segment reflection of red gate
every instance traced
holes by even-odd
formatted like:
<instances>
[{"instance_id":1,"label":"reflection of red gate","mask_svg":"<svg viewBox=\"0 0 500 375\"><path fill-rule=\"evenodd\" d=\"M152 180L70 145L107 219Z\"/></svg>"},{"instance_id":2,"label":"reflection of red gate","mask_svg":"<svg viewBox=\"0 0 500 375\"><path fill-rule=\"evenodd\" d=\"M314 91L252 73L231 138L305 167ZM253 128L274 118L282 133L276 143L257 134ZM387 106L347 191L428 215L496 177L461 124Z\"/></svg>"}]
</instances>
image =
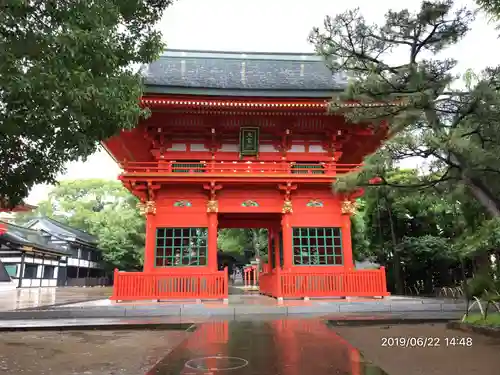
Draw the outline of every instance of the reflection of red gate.
<instances>
[{"instance_id":1,"label":"reflection of red gate","mask_svg":"<svg viewBox=\"0 0 500 375\"><path fill-rule=\"evenodd\" d=\"M307 373L323 373L325 369L325 364L333 363L337 366L343 366L346 368L339 368L339 373L343 373L355 375L360 375L360 355L358 350L334 332L325 326L325 322L317 319L305 319L301 320L281 320L272 322L274 332L277 339L280 352L283 357L279 360L287 363L284 375L301 375ZM322 346L318 346L317 342L324 342L329 344Z\"/></svg>"},{"instance_id":2,"label":"reflection of red gate","mask_svg":"<svg viewBox=\"0 0 500 375\"><path fill-rule=\"evenodd\" d=\"M218 364L218 360L217 357L224 356L228 356L227 349L228 349L229 333L229 324L226 320L219 322L209 322L201 324L197 330L192 335L189 339L189 349L193 354L193 358L198 357L197 352L202 353L200 357L204 358L204 366L209 369L217 368ZM192 374L193 370L185 366L181 374Z\"/></svg>"}]
</instances>

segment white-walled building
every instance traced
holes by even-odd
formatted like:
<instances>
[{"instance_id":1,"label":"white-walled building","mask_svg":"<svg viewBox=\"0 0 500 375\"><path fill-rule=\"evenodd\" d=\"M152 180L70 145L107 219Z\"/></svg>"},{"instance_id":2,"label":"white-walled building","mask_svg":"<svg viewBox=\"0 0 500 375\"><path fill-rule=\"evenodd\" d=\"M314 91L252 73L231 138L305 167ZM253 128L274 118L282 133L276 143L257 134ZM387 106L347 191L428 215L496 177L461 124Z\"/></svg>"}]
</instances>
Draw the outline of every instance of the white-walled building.
<instances>
[{"instance_id":1,"label":"white-walled building","mask_svg":"<svg viewBox=\"0 0 500 375\"><path fill-rule=\"evenodd\" d=\"M0 222L0 226L4 228L0 233L0 260L3 264L5 269L17 287L75 286L90 286L107 284L107 280L102 262L101 252L97 247L97 238L85 232L67 226L52 219L43 217L32 220L24 226L18 226L11 223Z\"/></svg>"},{"instance_id":2,"label":"white-walled building","mask_svg":"<svg viewBox=\"0 0 500 375\"><path fill-rule=\"evenodd\" d=\"M8 223L0 223L3 228L3 233L0 234L0 259L4 267L11 279L17 287L43 287L64 285L66 281L64 276L65 272L60 272L66 268L67 257L70 253L59 246L50 242L50 236L43 236L40 232Z\"/></svg>"}]
</instances>

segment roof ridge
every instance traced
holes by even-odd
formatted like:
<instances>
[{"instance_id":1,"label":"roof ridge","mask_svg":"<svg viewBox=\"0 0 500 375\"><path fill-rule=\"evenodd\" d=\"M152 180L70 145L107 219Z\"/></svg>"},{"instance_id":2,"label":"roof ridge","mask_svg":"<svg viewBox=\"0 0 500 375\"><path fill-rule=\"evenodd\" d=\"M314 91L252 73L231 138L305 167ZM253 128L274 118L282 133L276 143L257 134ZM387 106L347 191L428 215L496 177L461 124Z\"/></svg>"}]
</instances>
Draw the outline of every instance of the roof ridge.
<instances>
[{"instance_id":1,"label":"roof ridge","mask_svg":"<svg viewBox=\"0 0 500 375\"><path fill-rule=\"evenodd\" d=\"M13 223L0 220L0 224L4 224L8 226L8 227L12 227L27 231L30 231L35 233L39 233L39 231L38 230L32 229L22 225L13 224Z\"/></svg>"},{"instance_id":2,"label":"roof ridge","mask_svg":"<svg viewBox=\"0 0 500 375\"><path fill-rule=\"evenodd\" d=\"M160 59L175 58L179 58L183 59L190 58L194 59L198 58L211 59L240 60L267 61L279 61L324 63L323 57L315 53L302 53L292 52L288 53L282 52L261 52L227 51L205 50L185 50L167 49L160 55Z\"/></svg>"},{"instance_id":3,"label":"roof ridge","mask_svg":"<svg viewBox=\"0 0 500 375\"><path fill-rule=\"evenodd\" d=\"M42 217L54 223L54 224L63 227L61 228L67 230L70 232L74 231L85 235L93 237L97 239L97 237L85 231L81 230L77 228L72 227L59 221L49 217Z\"/></svg>"},{"instance_id":4,"label":"roof ridge","mask_svg":"<svg viewBox=\"0 0 500 375\"><path fill-rule=\"evenodd\" d=\"M210 53L222 54L238 54L243 55L247 54L268 55L272 56L273 55L279 55L300 56L304 55L309 56L321 56L314 52L277 52L255 51L246 51L224 50L209 50L187 49L174 49L166 48L163 53L173 52L198 53L205 53L212 54Z\"/></svg>"}]
</instances>

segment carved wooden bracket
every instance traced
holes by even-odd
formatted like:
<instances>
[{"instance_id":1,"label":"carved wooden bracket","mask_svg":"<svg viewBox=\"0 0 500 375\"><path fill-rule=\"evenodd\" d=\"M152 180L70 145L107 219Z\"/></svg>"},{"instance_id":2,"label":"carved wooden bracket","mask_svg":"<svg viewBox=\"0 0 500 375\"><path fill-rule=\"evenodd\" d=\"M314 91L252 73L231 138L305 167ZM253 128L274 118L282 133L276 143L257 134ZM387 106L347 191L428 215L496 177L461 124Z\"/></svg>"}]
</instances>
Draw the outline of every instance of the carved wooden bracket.
<instances>
[{"instance_id":1,"label":"carved wooden bracket","mask_svg":"<svg viewBox=\"0 0 500 375\"><path fill-rule=\"evenodd\" d=\"M286 214L293 213L293 208L292 201L290 200L285 200L283 204L282 211L283 214Z\"/></svg>"},{"instance_id":2,"label":"carved wooden bracket","mask_svg":"<svg viewBox=\"0 0 500 375\"><path fill-rule=\"evenodd\" d=\"M357 206L356 202L354 201L348 200L344 200L341 204L341 213L344 215L352 215L356 212Z\"/></svg>"},{"instance_id":3,"label":"carved wooden bracket","mask_svg":"<svg viewBox=\"0 0 500 375\"><path fill-rule=\"evenodd\" d=\"M160 189L162 185L158 184L154 184L153 182L149 181L147 183L147 186L148 200L154 201L156 198L156 191Z\"/></svg>"},{"instance_id":4,"label":"carved wooden bracket","mask_svg":"<svg viewBox=\"0 0 500 375\"><path fill-rule=\"evenodd\" d=\"M280 190L284 191L285 195L284 197L285 201L287 200L291 200L291 193L297 189L297 185L292 184L291 182L287 182L286 184L279 184L278 186L279 190Z\"/></svg>"},{"instance_id":5,"label":"carved wooden bracket","mask_svg":"<svg viewBox=\"0 0 500 375\"><path fill-rule=\"evenodd\" d=\"M150 142L153 149L157 151L155 155L160 155L164 153L166 149L172 146L172 134L170 129L163 127L157 126L149 126L144 128L144 138Z\"/></svg>"},{"instance_id":6,"label":"carved wooden bracket","mask_svg":"<svg viewBox=\"0 0 500 375\"><path fill-rule=\"evenodd\" d=\"M212 181L208 184L204 184L203 187L204 189L209 191L209 200L215 200L216 198L216 192L221 189L222 189L223 186L219 184L218 184L214 181Z\"/></svg>"},{"instance_id":7,"label":"carved wooden bracket","mask_svg":"<svg viewBox=\"0 0 500 375\"><path fill-rule=\"evenodd\" d=\"M216 194L218 190L222 189L222 185L218 184L214 181L212 181L208 184L204 184L203 187L204 189L209 191L209 200L207 203L207 212L210 213L214 213L218 212L218 202L216 198Z\"/></svg>"},{"instance_id":8,"label":"carved wooden bracket","mask_svg":"<svg viewBox=\"0 0 500 375\"><path fill-rule=\"evenodd\" d=\"M357 207L357 203L355 200L360 197L364 194L364 189L360 188L356 188L353 192L347 194L343 194L343 200L341 204L341 213L347 215L353 215L356 211Z\"/></svg>"},{"instance_id":9,"label":"carved wooden bracket","mask_svg":"<svg viewBox=\"0 0 500 375\"><path fill-rule=\"evenodd\" d=\"M207 203L207 212L210 213L217 213L218 211L218 201L216 200L209 200Z\"/></svg>"},{"instance_id":10,"label":"carved wooden bracket","mask_svg":"<svg viewBox=\"0 0 500 375\"><path fill-rule=\"evenodd\" d=\"M151 201L149 200L145 202L141 202L137 204L137 207L142 215L146 215L150 214L155 215L156 213L156 205L155 201Z\"/></svg>"},{"instance_id":11,"label":"carved wooden bracket","mask_svg":"<svg viewBox=\"0 0 500 375\"><path fill-rule=\"evenodd\" d=\"M297 189L297 185L292 184L291 182L287 182L285 185L279 184L278 187L280 190L284 191L284 201L282 209L282 213L284 214L293 213L293 207L291 199L291 192Z\"/></svg>"}]
</instances>

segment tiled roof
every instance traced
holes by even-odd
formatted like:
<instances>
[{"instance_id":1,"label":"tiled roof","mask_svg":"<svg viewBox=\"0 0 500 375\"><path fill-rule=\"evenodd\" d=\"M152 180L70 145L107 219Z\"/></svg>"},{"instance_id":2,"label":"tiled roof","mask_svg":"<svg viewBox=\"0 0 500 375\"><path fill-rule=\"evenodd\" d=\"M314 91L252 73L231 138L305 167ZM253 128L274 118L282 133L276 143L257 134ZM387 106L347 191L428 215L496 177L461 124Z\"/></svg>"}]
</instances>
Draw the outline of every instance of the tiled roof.
<instances>
[{"instance_id":1,"label":"tiled roof","mask_svg":"<svg viewBox=\"0 0 500 375\"><path fill-rule=\"evenodd\" d=\"M56 235L67 238L74 238L79 241L93 245L96 245L98 241L97 237L93 236L88 233L75 228L70 227L53 219L46 217L42 217L31 220L26 226L28 228L32 227L39 221L45 229L46 228L47 232Z\"/></svg>"},{"instance_id":2,"label":"tiled roof","mask_svg":"<svg viewBox=\"0 0 500 375\"><path fill-rule=\"evenodd\" d=\"M58 245L51 242L49 236L44 236L38 231L15 225L10 223L0 222L1 226L5 229L0 234L0 238L7 242L12 242L19 245L32 247L42 251L57 253L63 255L67 255L70 253Z\"/></svg>"},{"instance_id":3,"label":"tiled roof","mask_svg":"<svg viewBox=\"0 0 500 375\"><path fill-rule=\"evenodd\" d=\"M321 57L313 54L258 53L254 52L243 53L235 52L194 51L167 50L158 60L144 67L142 71L147 90L153 87L203 89L218 89L244 91L264 90L275 91L315 91L330 92L343 90L347 84L347 79L345 75L339 74L335 75L329 70Z\"/></svg>"}]
</instances>

